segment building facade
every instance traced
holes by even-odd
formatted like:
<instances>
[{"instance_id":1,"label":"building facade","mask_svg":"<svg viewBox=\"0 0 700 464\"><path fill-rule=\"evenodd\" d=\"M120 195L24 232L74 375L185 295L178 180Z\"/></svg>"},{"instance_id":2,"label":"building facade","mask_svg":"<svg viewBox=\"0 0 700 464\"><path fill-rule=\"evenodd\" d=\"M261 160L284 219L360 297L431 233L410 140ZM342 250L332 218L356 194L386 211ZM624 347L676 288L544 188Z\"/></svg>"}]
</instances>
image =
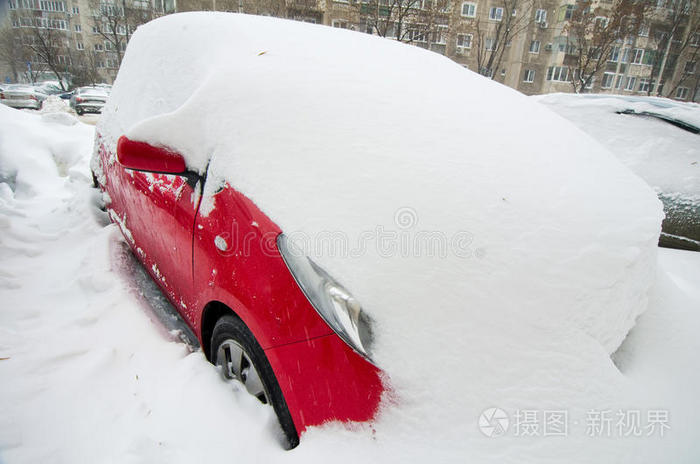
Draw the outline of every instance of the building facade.
<instances>
[{"instance_id":1,"label":"building facade","mask_svg":"<svg viewBox=\"0 0 700 464\"><path fill-rule=\"evenodd\" d=\"M659 0L654 4L647 4L639 22L632 26L615 22L617 17L629 18L632 14L621 9L621 4L635 7L634 0L467 0L166 0L8 0L3 30L28 31L38 27L55 31L53 36L65 41L65 46L57 61L69 74L76 69L75 62L91 68L101 81L110 82L114 79L130 34L138 25L158 15L184 11L225 11L274 16L344 28L403 41L442 54L464 66L529 95L573 91L635 95L661 95L685 101L700 101L698 57L700 45L698 0ZM3 63L0 76L5 80L28 80L27 70L18 73ZM30 53L25 61L36 70L43 67L44 74L52 74L40 57ZM584 33L571 26L590 21L590 27ZM110 12L120 14L125 18L115 21ZM623 35L619 31L622 26L628 27ZM25 32L22 41L31 40Z\"/></svg>"}]
</instances>

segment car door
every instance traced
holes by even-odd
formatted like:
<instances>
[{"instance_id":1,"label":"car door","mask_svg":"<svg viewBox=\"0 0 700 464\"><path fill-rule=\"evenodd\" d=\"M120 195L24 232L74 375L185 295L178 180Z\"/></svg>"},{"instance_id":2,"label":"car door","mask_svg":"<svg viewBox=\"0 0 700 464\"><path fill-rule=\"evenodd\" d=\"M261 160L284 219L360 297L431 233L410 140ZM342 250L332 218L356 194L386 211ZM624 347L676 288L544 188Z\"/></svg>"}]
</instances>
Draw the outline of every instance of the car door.
<instances>
[{"instance_id":1,"label":"car door","mask_svg":"<svg viewBox=\"0 0 700 464\"><path fill-rule=\"evenodd\" d=\"M189 322L193 322L194 316L189 309L193 307L192 288L192 242L194 222L201 195L199 194L200 184L189 181L187 176L181 175L141 172L125 168L118 163L112 163L108 177L110 185L108 189L112 198L111 211L112 219L118 223L135 253L151 275L172 302Z\"/></svg>"}]
</instances>

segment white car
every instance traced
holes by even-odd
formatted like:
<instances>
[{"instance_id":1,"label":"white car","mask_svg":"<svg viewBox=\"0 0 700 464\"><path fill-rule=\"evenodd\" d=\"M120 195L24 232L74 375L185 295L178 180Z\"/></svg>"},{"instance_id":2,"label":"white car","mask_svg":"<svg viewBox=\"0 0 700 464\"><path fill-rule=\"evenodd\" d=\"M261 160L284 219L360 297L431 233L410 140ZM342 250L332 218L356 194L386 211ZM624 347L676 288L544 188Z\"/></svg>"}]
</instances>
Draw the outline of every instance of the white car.
<instances>
[{"instance_id":1,"label":"white car","mask_svg":"<svg viewBox=\"0 0 700 464\"><path fill-rule=\"evenodd\" d=\"M41 109L43 102L48 96L29 85L19 84L6 86L4 90L0 91L0 102L8 106L15 108L20 108Z\"/></svg>"},{"instance_id":2,"label":"white car","mask_svg":"<svg viewBox=\"0 0 700 464\"><path fill-rule=\"evenodd\" d=\"M70 106L75 110L78 115L88 112L95 113L101 113L109 95L107 90L101 87L82 87L75 90L70 100Z\"/></svg>"}]
</instances>

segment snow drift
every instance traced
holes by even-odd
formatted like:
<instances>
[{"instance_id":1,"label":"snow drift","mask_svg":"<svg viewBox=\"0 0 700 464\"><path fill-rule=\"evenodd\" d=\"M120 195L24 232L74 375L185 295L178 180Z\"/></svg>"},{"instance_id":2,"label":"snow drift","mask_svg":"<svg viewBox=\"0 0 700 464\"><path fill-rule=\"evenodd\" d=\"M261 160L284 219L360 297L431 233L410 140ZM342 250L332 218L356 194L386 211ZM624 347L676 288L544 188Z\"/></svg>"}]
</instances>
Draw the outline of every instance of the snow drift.
<instances>
[{"instance_id":1,"label":"snow drift","mask_svg":"<svg viewBox=\"0 0 700 464\"><path fill-rule=\"evenodd\" d=\"M208 175L203 205L216 208L215 191L226 181L247 195L318 262L350 289L376 322L376 361L387 373L394 392L376 426L376 433L395 444L413 442L412 452L429 456L438 435L459 456L477 439L473 418L490 405L562 406L575 411L624 400L624 379L609 360L646 306L655 270L656 248L663 213L653 191L597 143L562 118L520 94L477 75L434 53L371 36L277 19L228 14L193 13L164 17L139 28L132 40L97 131L113 152L119 135L171 148L183 154L190 169ZM330 252L323 243L330 235L340 239ZM544 444L533 455L551 453ZM415 440L418 429L430 441ZM570 440L572 448L587 446Z\"/></svg>"}]
</instances>

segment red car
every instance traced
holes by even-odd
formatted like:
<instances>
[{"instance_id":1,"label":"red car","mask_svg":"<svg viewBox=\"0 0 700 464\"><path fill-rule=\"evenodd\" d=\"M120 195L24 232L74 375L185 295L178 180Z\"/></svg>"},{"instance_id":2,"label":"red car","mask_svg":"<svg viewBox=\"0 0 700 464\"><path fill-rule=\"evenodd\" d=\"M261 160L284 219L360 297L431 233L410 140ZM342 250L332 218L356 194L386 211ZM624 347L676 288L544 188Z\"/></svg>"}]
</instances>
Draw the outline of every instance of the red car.
<instances>
[{"instance_id":1,"label":"red car","mask_svg":"<svg viewBox=\"0 0 700 464\"><path fill-rule=\"evenodd\" d=\"M308 427L330 421L367 421L377 412L383 388L379 370L371 361L371 322L348 291L311 260L293 251L281 229L233 186L227 185L216 194L217 208L202 215L201 195L206 179L187 171L183 157L166 149L119 137L116 154L108 152L98 132L97 155L99 187L107 193L109 217L118 224L135 254L199 338L205 357L221 368L224 377L242 382L250 394L273 406L290 447L298 445L300 434Z\"/></svg>"}]
</instances>

